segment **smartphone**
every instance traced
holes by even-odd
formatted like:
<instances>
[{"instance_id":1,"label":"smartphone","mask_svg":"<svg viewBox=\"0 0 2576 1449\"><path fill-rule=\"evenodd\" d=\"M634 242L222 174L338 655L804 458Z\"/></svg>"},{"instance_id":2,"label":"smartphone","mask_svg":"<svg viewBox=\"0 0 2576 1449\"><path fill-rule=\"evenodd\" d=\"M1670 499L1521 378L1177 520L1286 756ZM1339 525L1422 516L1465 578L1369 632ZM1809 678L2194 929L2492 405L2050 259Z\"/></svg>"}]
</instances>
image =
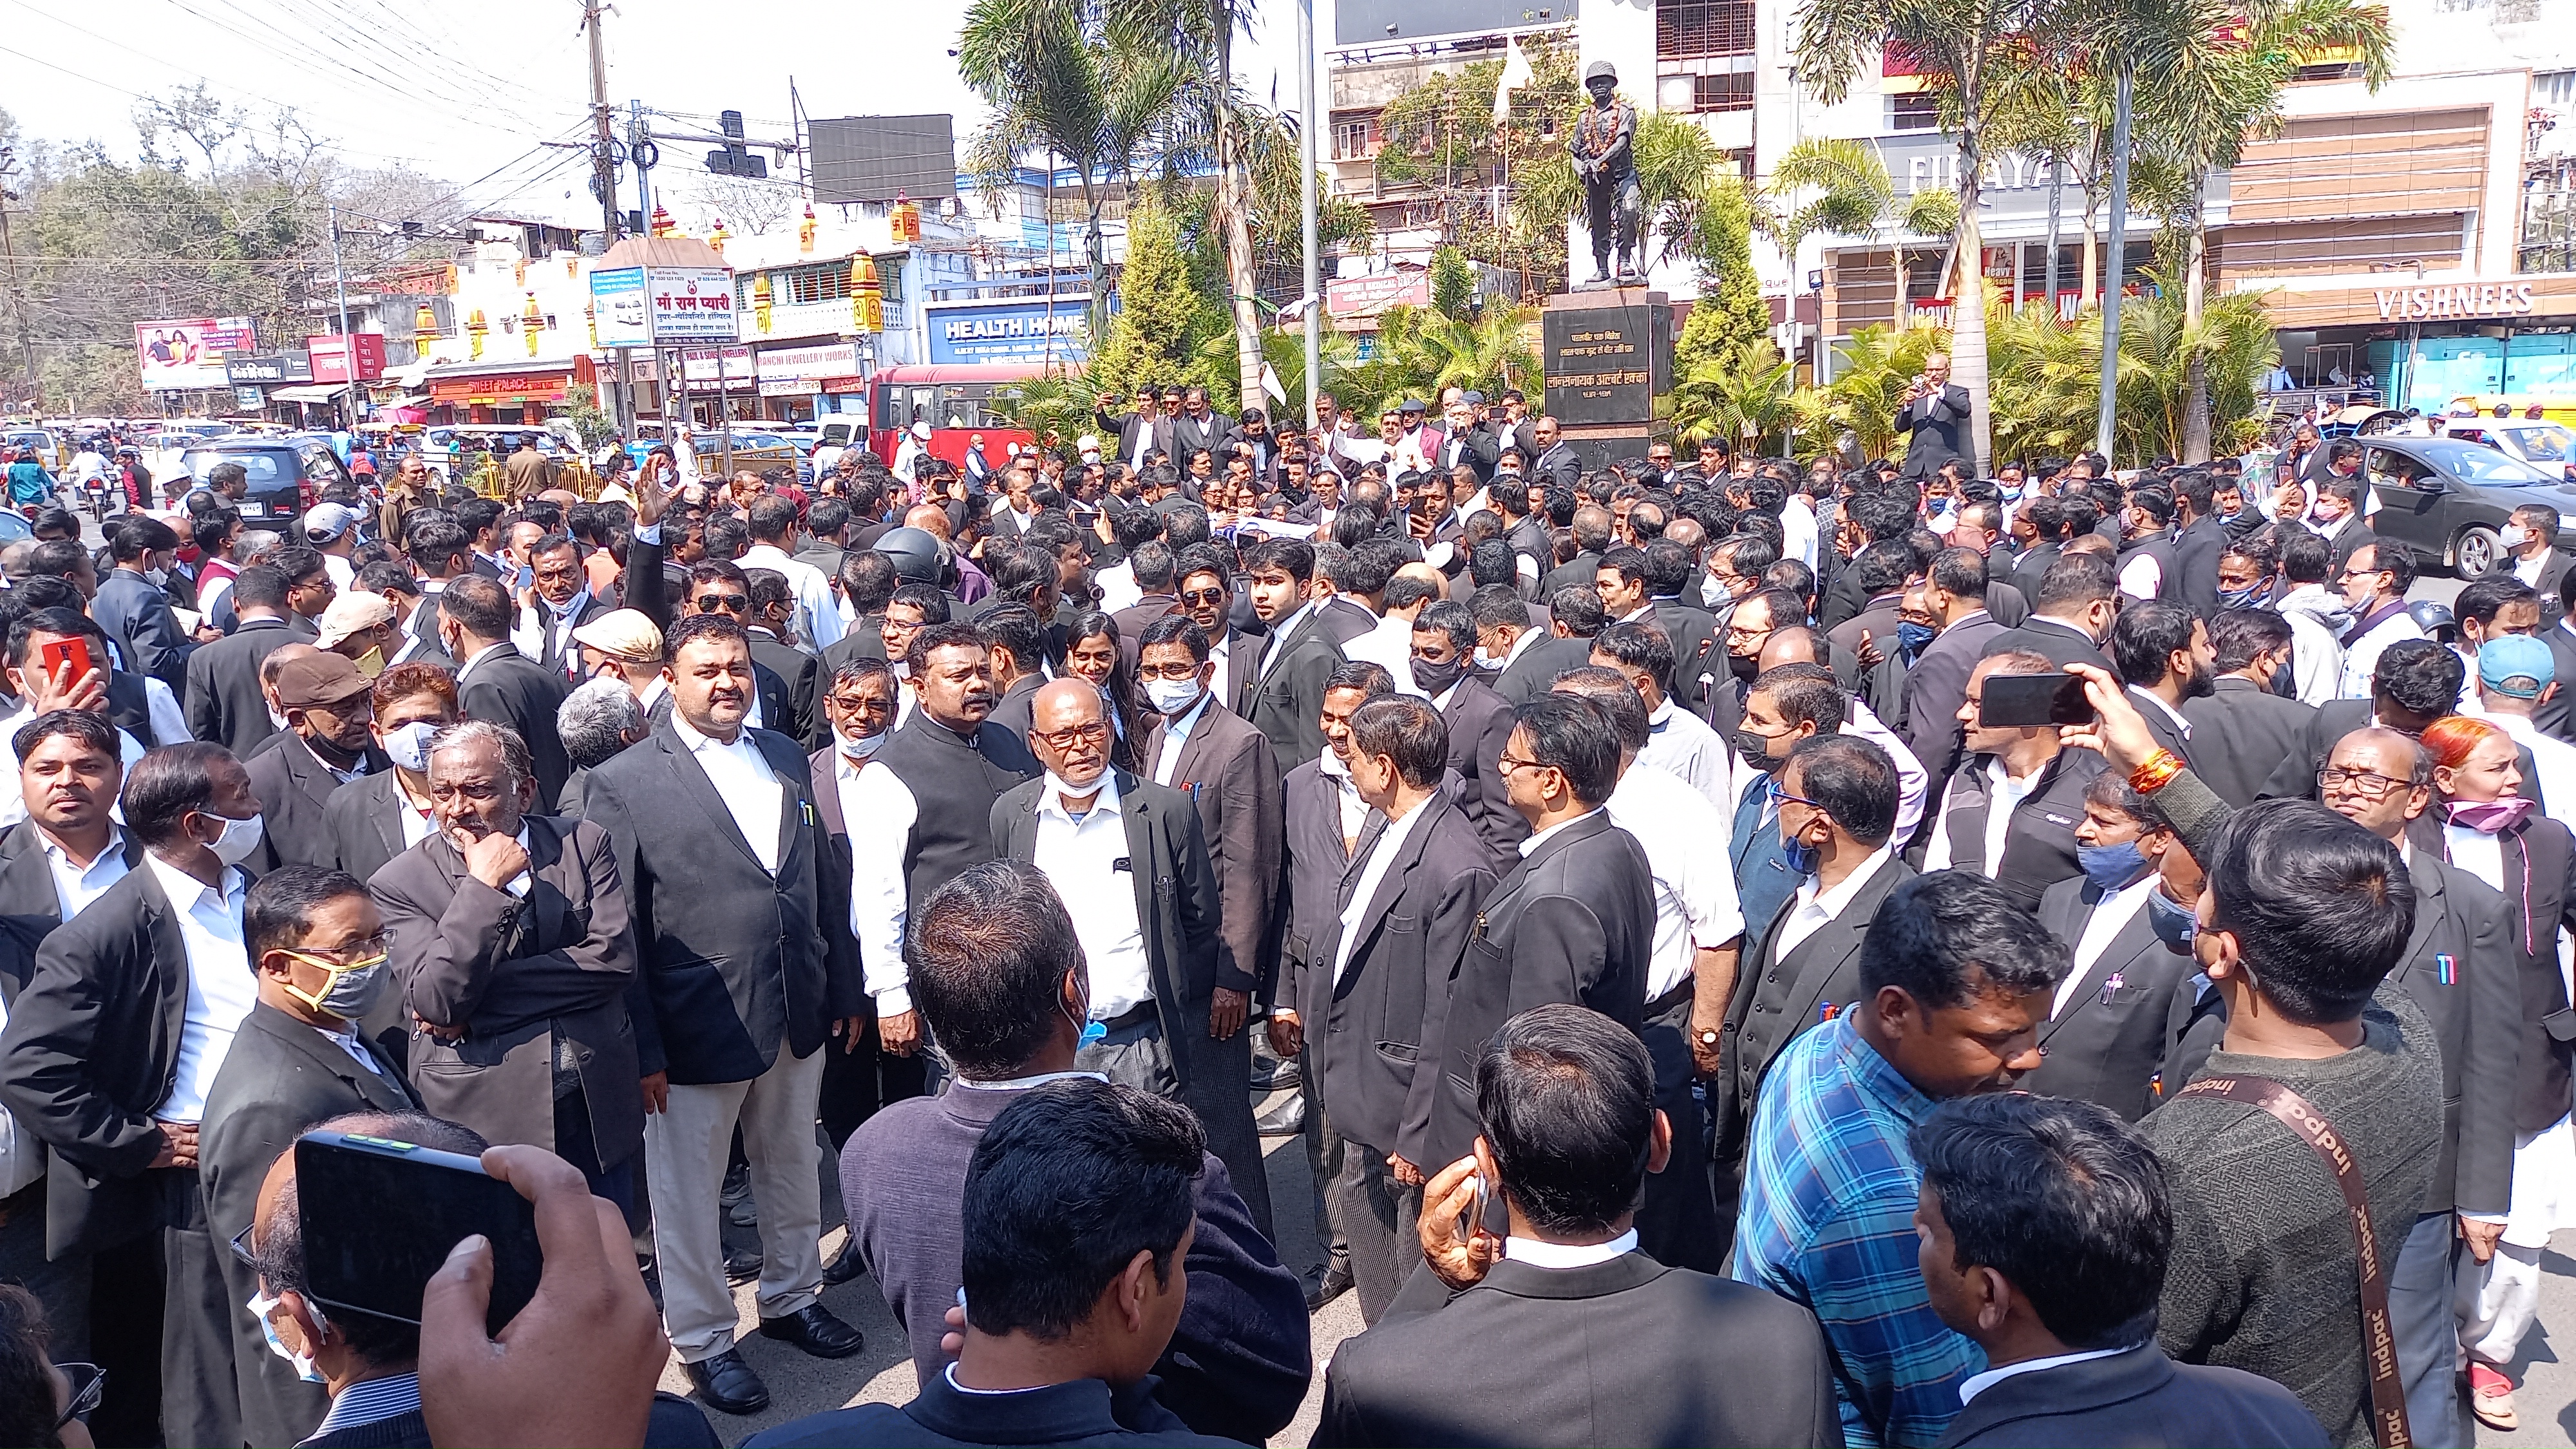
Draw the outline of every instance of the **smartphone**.
<instances>
[{"instance_id":1,"label":"smartphone","mask_svg":"<svg viewBox=\"0 0 2576 1449\"><path fill-rule=\"evenodd\" d=\"M425 1285L460 1240L479 1233L493 1244L494 1269L487 1327L494 1336L532 1299L543 1267L532 1204L512 1186L487 1174L477 1158L384 1138L315 1130L295 1142L299 1213L309 1294L328 1308L418 1324Z\"/></svg>"},{"instance_id":2,"label":"smartphone","mask_svg":"<svg viewBox=\"0 0 2576 1449\"><path fill-rule=\"evenodd\" d=\"M48 677L57 676L65 664L70 664L70 680L76 683L94 668L87 638L73 637L42 645L39 650L41 667Z\"/></svg>"},{"instance_id":3,"label":"smartphone","mask_svg":"<svg viewBox=\"0 0 2576 1449\"><path fill-rule=\"evenodd\" d=\"M1473 1190L1472 1204L1457 1220L1455 1230L1456 1240L1463 1244L1471 1241L1475 1232L1482 1224L1489 1207L1489 1187L1480 1172L1469 1175L1468 1183Z\"/></svg>"},{"instance_id":4,"label":"smartphone","mask_svg":"<svg viewBox=\"0 0 2576 1449\"><path fill-rule=\"evenodd\" d=\"M2084 725L2093 722L2096 713L2085 695L2083 679L2069 674L1991 674L1984 681L1978 719L1982 727L2018 727Z\"/></svg>"}]
</instances>

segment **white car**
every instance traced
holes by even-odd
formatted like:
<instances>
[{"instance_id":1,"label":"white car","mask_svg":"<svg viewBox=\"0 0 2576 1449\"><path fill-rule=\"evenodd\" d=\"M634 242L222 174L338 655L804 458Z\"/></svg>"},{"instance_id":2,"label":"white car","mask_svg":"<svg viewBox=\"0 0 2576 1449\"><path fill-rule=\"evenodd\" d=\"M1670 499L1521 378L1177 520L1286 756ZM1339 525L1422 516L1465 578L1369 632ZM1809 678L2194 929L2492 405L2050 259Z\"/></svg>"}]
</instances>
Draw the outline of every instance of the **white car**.
<instances>
[{"instance_id":1,"label":"white car","mask_svg":"<svg viewBox=\"0 0 2576 1449\"><path fill-rule=\"evenodd\" d=\"M2548 473L2558 474L2576 483L2576 432L2561 423L2539 420L2466 417L2448 419L2443 435L2452 439L2483 443Z\"/></svg>"}]
</instances>

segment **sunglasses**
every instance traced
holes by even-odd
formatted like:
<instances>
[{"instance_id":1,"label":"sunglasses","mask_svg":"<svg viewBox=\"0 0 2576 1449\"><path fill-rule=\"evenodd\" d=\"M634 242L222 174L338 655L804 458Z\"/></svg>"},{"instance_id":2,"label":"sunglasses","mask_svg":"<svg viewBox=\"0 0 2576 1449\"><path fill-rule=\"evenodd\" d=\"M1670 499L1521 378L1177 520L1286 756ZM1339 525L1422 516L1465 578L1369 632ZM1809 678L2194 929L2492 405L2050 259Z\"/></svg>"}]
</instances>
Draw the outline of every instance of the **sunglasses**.
<instances>
[{"instance_id":1,"label":"sunglasses","mask_svg":"<svg viewBox=\"0 0 2576 1449\"><path fill-rule=\"evenodd\" d=\"M739 613L748 613L749 603L747 595L720 594L701 594L696 597L695 603L700 612L729 611Z\"/></svg>"},{"instance_id":2,"label":"sunglasses","mask_svg":"<svg viewBox=\"0 0 2576 1449\"><path fill-rule=\"evenodd\" d=\"M93 1363L79 1362L66 1362L55 1365L63 1372L71 1387L68 1408L57 1421L54 1427L58 1430L75 1420L84 1420L101 1405L107 1375L105 1370Z\"/></svg>"},{"instance_id":3,"label":"sunglasses","mask_svg":"<svg viewBox=\"0 0 2576 1449\"><path fill-rule=\"evenodd\" d=\"M1180 602L1190 604L1211 604L1224 602L1229 595L1222 589L1210 588L1200 590L1184 592L1179 595Z\"/></svg>"}]
</instances>

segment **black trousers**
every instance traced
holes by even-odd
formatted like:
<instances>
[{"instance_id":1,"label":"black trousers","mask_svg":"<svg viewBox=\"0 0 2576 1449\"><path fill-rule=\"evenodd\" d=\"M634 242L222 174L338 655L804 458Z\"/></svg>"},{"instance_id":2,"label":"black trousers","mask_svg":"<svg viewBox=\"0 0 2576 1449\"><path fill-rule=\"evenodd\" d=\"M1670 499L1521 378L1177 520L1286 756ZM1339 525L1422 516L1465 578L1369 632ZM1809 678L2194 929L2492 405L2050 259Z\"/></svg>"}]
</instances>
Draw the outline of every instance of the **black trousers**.
<instances>
[{"instance_id":1,"label":"black trousers","mask_svg":"<svg viewBox=\"0 0 2576 1449\"><path fill-rule=\"evenodd\" d=\"M1341 1167L1327 1188L1347 1244L1348 1260L1365 1324L1374 1326L1412 1273L1424 1260L1416 1230L1423 1190L1395 1182L1387 1162L1387 1150L1344 1138Z\"/></svg>"},{"instance_id":2,"label":"black trousers","mask_svg":"<svg viewBox=\"0 0 2576 1449\"><path fill-rule=\"evenodd\" d=\"M161 1352L163 1442L172 1445L239 1445L242 1440L230 1314L247 1311L244 1305L231 1302L220 1266L230 1247L216 1237L207 1219L197 1171L173 1167L153 1170L162 1180L165 1210L162 1244L164 1287Z\"/></svg>"},{"instance_id":3,"label":"black trousers","mask_svg":"<svg viewBox=\"0 0 2576 1449\"><path fill-rule=\"evenodd\" d=\"M1678 1002L1649 1017L1642 1035L1655 1069L1656 1104L1671 1121L1672 1150L1665 1170L1649 1176L1635 1223L1643 1251L1665 1264L1724 1276L1732 1246L1732 1220L1719 1214L1711 1180L1705 1111L1693 1089L1693 1064L1688 1042L1692 1002L1686 989Z\"/></svg>"},{"instance_id":4,"label":"black trousers","mask_svg":"<svg viewBox=\"0 0 2576 1449\"><path fill-rule=\"evenodd\" d=\"M36 1296L44 1310L51 1333L50 1353L55 1362L87 1361L90 1350L91 1257L86 1252L48 1262L45 1251L47 1179L42 1178L0 1202L0 1278L17 1283Z\"/></svg>"},{"instance_id":5,"label":"black trousers","mask_svg":"<svg viewBox=\"0 0 2576 1449\"><path fill-rule=\"evenodd\" d=\"M874 1020L871 1016L855 1050L845 1052L838 1040L827 1040L822 1049L826 1054L818 1104L820 1121L836 1153L857 1127L885 1105L926 1093L927 1047L908 1057L882 1051Z\"/></svg>"}]
</instances>

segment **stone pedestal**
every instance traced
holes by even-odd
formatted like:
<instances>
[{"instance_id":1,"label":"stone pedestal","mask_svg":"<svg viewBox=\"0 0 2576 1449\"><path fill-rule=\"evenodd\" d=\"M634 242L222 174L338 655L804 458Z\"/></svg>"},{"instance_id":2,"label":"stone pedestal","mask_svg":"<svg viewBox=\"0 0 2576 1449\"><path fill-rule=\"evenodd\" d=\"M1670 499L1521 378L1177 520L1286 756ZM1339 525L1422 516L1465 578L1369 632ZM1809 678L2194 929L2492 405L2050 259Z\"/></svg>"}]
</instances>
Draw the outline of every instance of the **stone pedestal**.
<instances>
[{"instance_id":1,"label":"stone pedestal","mask_svg":"<svg viewBox=\"0 0 2576 1449\"><path fill-rule=\"evenodd\" d=\"M1672 323L1668 294L1639 287L1601 287L1545 298L1542 319L1545 412L1557 418L1563 438L1592 469L1615 457L1642 456L1652 423L1654 398L1671 387Z\"/></svg>"}]
</instances>

